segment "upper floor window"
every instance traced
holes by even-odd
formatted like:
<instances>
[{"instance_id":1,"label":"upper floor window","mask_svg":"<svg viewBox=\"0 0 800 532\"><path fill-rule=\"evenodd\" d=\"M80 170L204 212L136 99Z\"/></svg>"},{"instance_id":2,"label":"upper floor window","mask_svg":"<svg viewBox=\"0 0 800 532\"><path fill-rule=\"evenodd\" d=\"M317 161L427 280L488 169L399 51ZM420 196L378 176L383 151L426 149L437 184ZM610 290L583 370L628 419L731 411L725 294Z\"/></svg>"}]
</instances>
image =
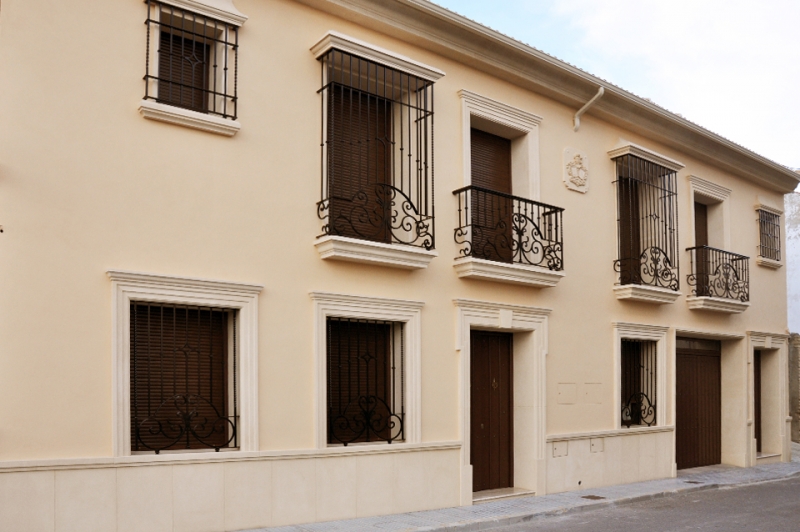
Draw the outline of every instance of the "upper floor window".
<instances>
[{"instance_id":1,"label":"upper floor window","mask_svg":"<svg viewBox=\"0 0 800 532\"><path fill-rule=\"evenodd\" d=\"M228 121L236 121L238 108L237 85L238 63L238 24L224 21L199 12L186 10L158 0L146 0L148 12L146 21L147 31L147 49L144 100L184 109Z\"/></svg>"},{"instance_id":2,"label":"upper floor window","mask_svg":"<svg viewBox=\"0 0 800 532\"><path fill-rule=\"evenodd\" d=\"M774 212L762 208L757 210L760 236L759 249L758 256L775 261L781 261L781 244L780 221L780 215Z\"/></svg>"},{"instance_id":3,"label":"upper floor window","mask_svg":"<svg viewBox=\"0 0 800 532\"><path fill-rule=\"evenodd\" d=\"M647 285L675 291L679 291L679 262L677 212L677 169L655 163L630 153L614 157L616 168L618 227L618 258L615 262L615 268L619 275L619 285Z\"/></svg>"},{"instance_id":4,"label":"upper floor window","mask_svg":"<svg viewBox=\"0 0 800 532\"><path fill-rule=\"evenodd\" d=\"M321 197L317 211L323 222L323 234L392 244L397 243L421 247L427 250L434 249L434 174L433 125L434 107L433 80L331 46L318 57L322 68L322 166Z\"/></svg>"}]
</instances>

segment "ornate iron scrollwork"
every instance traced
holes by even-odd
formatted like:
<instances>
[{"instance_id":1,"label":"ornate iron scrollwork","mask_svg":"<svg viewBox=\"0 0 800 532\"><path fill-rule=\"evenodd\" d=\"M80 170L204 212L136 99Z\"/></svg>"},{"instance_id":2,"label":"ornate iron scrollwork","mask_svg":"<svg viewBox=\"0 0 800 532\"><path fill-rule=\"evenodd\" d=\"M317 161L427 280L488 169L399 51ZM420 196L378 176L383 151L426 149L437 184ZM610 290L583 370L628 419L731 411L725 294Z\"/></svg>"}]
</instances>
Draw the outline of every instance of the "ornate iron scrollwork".
<instances>
[{"instance_id":1,"label":"ornate iron scrollwork","mask_svg":"<svg viewBox=\"0 0 800 532\"><path fill-rule=\"evenodd\" d=\"M432 216L422 216L412 201L403 191L389 184L373 183L359 189L351 198L330 198L317 203L317 215L324 223L322 228L323 234L330 235L346 236L375 241L385 241L420 247L429 250L434 249L434 237L432 231Z\"/></svg>"},{"instance_id":2,"label":"ornate iron scrollwork","mask_svg":"<svg viewBox=\"0 0 800 532\"><path fill-rule=\"evenodd\" d=\"M657 247L648 247L638 258L621 259L614 261L614 269L619 275L619 281L620 285L636 284L654 286L679 291L679 277L678 268L674 267L668 255L661 249Z\"/></svg>"},{"instance_id":3,"label":"ornate iron scrollwork","mask_svg":"<svg viewBox=\"0 0 800 532\"><path fill-rule=\"evenodd\" d=\"M705 246L688 249L692 254L693 270L687 279L688 284L695 287L692 292L695 296L704 296L730 299L745 302L749 301L749 284L748 257Z\"/></svg>"},{"instance_id":4,"label":"ornate iron scrollwork","mask_svg":"<svg viewBox=\"0 0 800 532\"><path fill-rule=\"evenodd\" d=\"M470 186L454 191L459 198L459 225L454 232L454 239L459 248L458 255L464 257L473 257L486 260L545 267L554 271L563 271L563 248L561 218L564 209L478 187Z\"/></svg>"},{"instance_id":5,"label":"ornate iron scrollwork","mask_svg":"<svg viewBox=\"0 0 800 532\"><path fill-rule=\"evenodd\" d=\"M153 414L136 424L136 438L139 445L156 453L174 446L182 446L185 441L185 448L191 448L194 442L218 451L236 439L236 420L228 417L222 416L214 405L206 399L198 395L175 395L161 403ZM155 447L148 443L147 435L159 437L154 439L161 441L167 440L169 442ZM212 416L205 415L213 412Z\"/></svg>"},{"instance_id":6,"label":"ornate iron scrollwork","mask_svg":"<svg viewBox=\"0 0 800 532\"><path fill-rule=\"evenodd\" d=\"M358 441L385 441L389 443L398 440L403 440L403 416L393 412L388 404L380 397L373 395L362 395L352 402L348 403L340 413L329 412L329 438L333 441L346 445Z\"/></svg>"},{"instance_id":7,"label":"ornate iron scrollwork","mask_svg":"<svg viewBox=\"0 0 800 532\"><path fill-rule=\"evenodd\" d=\"M645 393L634 393L622 407L622 424L629 429L632 425L640 425L653 426L656 421L656 407Z\"/></svg>"}]
</instances>

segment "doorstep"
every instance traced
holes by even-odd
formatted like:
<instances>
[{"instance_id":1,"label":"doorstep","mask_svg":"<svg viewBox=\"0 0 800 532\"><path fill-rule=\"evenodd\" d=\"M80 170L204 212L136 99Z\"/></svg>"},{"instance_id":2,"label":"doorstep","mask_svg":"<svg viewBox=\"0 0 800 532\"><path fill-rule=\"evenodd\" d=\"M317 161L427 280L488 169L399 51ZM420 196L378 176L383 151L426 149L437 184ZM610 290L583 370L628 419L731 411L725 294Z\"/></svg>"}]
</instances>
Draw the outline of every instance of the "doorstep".
<instances>
[{"instance_id":1,"label":"doorstep","mask_svg":"<svg viewBox=\"0 0 800 532\"><path fill-rule=\"evenodd\" d=\"M503 488L479 491L473 493L473 504L477 504L504 499L514 498L526 496L531 496L535 495L535 491L523 488L512 487L510 488Z\"/></svg>"},{"instance_id":2,"label":"doorstep","mask_svg":"<svg viewBox=\"0 0 800 532\"><path fill-rule=\"evenodd\" d=\"M664 497L679 493L739 486L762 482L780 480L800 475L800 445L793 443L793 461L788 463L768 464L745 468L726 466L714 466L679 471L679 477L539 496L522 496L515 498L490 501L477 505L383 516L270 528L251 529L247 532L393 532L408 531L423 532L444 531L453 532L477 531L527 522L534 518L590 510L609 505L617 505Z\"/></svg>"}]
</instances>

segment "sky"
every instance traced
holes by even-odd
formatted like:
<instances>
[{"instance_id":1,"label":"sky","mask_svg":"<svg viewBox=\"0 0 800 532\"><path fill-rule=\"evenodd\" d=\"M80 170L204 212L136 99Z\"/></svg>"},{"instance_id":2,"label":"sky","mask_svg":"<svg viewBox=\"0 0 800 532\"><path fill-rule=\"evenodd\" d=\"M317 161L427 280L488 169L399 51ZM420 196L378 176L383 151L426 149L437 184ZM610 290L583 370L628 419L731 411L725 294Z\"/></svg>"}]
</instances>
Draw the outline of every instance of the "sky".
<instances>
[{"instance_id":1,"label":"sky","mask_svg":"<svg viewBox=\"0 0 800 532\"><path fill-rule=\"evenodd\" d=\"M550 54L653 102L784 166L800 169L800 0L433 0L438 4Z\"/></svg>"}]
</instances>

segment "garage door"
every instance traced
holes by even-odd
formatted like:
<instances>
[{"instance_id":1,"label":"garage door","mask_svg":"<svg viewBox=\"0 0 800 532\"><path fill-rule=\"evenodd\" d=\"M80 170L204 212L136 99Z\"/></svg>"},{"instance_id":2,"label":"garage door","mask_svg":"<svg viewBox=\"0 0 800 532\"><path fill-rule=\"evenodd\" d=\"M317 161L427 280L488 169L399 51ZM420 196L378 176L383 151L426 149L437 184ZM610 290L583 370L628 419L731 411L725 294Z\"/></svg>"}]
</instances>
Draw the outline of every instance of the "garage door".
<instances>
[{"instance_id":1,"label":"garage door","mask_svg":"<svg viewBox=\"0 0 800 532\"><path fill-rule=\"evenodd\" d=\"M716 341L702 340L687 338L677 338L676 419L676 460L678 469L682 469L717 464L721 463L721 404L720 343Z\"/></svg>"}]
</instances>

